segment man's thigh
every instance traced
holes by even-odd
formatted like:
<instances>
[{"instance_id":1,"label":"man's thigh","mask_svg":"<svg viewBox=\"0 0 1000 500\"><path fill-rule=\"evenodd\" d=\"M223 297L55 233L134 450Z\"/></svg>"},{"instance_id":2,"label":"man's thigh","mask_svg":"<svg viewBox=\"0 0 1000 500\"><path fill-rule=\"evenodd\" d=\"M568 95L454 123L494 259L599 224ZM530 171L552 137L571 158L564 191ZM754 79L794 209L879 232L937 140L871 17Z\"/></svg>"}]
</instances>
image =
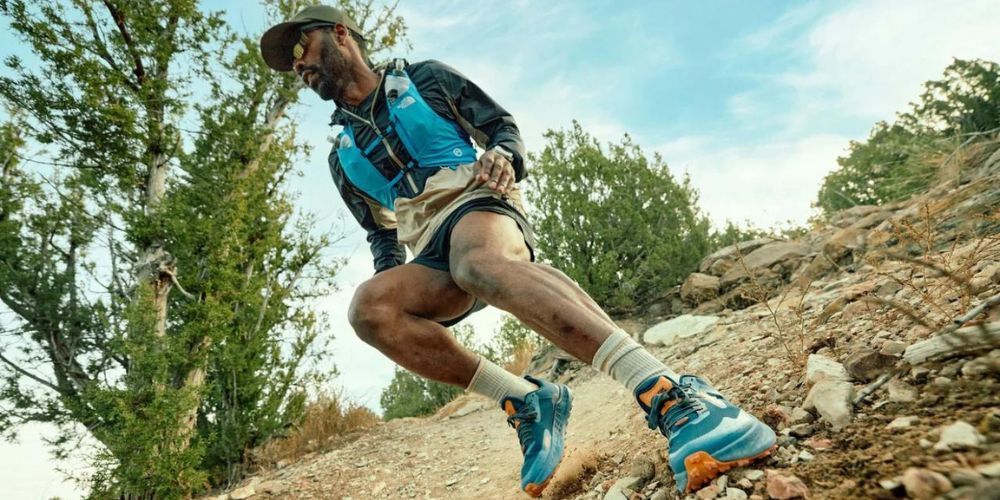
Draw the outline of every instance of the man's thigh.
<instances>
[{"instance_id":1,"label":"man's thigh","mask_svg":"<svg viewBox=\"0 0 1000 500\"><path fill-rule=\"evenodd\" d=\"M472 306L475 299L456 285L449 273L420 265L410 263L391 268L376 275L361 285L355 299L355 307L367 304L391 305L406 313L439 322L450 320L465 314Z\"/></svg>"},{"instance_id":2,"label":"man's thigh","mask_svg":"<svg viewBox=\"0 0 1000 500\"><path fill-rule=\"evenodd\" d=\"M482 258L495 258L499 260L507 260L528 261L532 260L532 254L525 240L525 235L514 219L504 214L483 211L468 213L458 222L452 232L449 259L453 270L469 257Z\"/></svg>"}]
</instances>

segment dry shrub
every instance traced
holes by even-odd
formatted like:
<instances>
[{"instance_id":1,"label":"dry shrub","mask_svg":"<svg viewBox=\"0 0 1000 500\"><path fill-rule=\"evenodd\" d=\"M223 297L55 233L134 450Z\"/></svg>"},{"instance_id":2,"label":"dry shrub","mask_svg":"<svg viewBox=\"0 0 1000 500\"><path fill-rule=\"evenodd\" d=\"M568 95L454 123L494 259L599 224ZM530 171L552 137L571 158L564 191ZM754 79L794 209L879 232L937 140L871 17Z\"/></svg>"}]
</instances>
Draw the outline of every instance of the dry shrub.
<instances>
[{"instance_id":1,"label":"dry shrub","mask_svg":"<svg viewBox=\"0 0 1000 500\"><path fill-rule=\"evenodd\" d=\"M362 431L373 428L382 419L366 407L354 402L346 402L342 393L321 396L315 401L308 405L302 422L291 430L287 436L272 439L256 449L251 454L256 465L262 467L274 466L280 461L294 461L309 453L327 450Z\"/></svg>"},{"instance_id":2,"label":"dry shrub","mask_svg":"<svg viewBox=\"0 0 1000 500\"><path fill-rule=\"evenodd\" d=\"M894 249L880 252L869 257L869 262L878 268L877 275L897 283L909 296L909 300L903 301L870 297L869 300L888 307L888 314L876 315L882 323L891 324L901 315L925 327L928 332L941 330L963 311L969 310L986 290L975 284L973 278L981 261L1000 261L1000 233L977 238L974 234L943 235L941 219L943 208L925 204L921 208L919 221L900 221L892 227L892 233L897 242ZM982 217L984 222L1000 220L1000 215ZM948 240L946 246L942 248L942 240ZM899 269L899 263L909 264ZM881 265L888 262L890 266Z\"/></svg>"},{"instance_id":3,"label":"dry shrub","mask_svg":"<svg viewBox=\"0 0 1000 500\"><path fill-rule=\"evenodd\" d=\"M525 339L513 348L508 362L504 364L504 368L515 375L520 376L524 374L530 363L538 347L538 343L530 339Z\"/></svg>"}]
</instances>

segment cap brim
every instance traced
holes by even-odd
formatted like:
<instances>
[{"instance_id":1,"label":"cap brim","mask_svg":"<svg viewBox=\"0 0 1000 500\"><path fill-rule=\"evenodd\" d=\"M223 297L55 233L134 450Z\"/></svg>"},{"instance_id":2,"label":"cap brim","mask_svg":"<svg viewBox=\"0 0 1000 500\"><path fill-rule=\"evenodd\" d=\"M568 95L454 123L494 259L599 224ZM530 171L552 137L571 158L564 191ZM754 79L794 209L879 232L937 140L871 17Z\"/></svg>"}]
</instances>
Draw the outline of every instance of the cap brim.
<instances>
[{"instance_id":1,"label":"cap brim","mask_svg":"<svg viewBox=\"0 0 1000 500\"><path fill-rule=\"evenodd\" d=\"M292 52L294 44L299 40L300 36L299 28L310 21L294 21L278 24L267 30L260 39L260 46L261 54L266 64L274 70L287 72L292 70Z\"/></svg>"}]
</instances>

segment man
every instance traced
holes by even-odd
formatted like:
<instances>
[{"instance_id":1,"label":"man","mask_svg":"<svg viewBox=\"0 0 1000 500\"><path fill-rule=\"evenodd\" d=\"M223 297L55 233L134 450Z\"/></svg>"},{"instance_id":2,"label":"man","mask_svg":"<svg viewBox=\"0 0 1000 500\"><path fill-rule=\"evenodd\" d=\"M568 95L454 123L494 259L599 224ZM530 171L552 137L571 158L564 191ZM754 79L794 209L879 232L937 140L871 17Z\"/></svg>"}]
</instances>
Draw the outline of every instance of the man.
<instances>
[{"instance_id":1,"label":"man","mask_svg":"<svg viewBox=\"0 0 1000 500\"><path fill-rule=\"evenodd\" d=\"M268 30L261 39L262 58L276 71L294 71L308 87L337 105L332 121L343 128L329 157L330 171L346 204L368 233L377 274L358 288L349 311L351 324L362 339L405 368L424 377L457 386L494 399L508 415L507 422L516 429L524 457L520 487L532 496L540 496L562 458L564 433L572 406L569 388L527 376L521 379L459 345L446 328L488 304L509 312L562 349L616 379L631 390L650 425L668 437L670 463L680 491L693 491L724 471L769 454L776 437L768 427L727 401L702 378L674 373L622 331L578 285L556 269L534 262L533 233L525 218L517 182L525 177L524 146L513 118L475 84L450 67L435 61L407 64L400 59L373 70L365 52L365 40L355 22L338 9L314 5ZM407 264L401 242L417 257ZM470 137L485 150L477 159Z\"/></svg>"}]
</instances>

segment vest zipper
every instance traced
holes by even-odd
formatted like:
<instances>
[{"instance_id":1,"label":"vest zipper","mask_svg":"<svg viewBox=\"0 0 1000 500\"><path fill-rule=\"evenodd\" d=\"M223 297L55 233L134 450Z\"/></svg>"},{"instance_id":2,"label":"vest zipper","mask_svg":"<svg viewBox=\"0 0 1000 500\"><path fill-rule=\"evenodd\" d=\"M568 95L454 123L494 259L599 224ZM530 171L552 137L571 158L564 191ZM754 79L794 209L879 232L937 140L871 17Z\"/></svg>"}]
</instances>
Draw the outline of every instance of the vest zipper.
<instances>
[{"instance_id":1,"label":"vest zipper","mask_svg":"<svg viewBox=\"0 0 1000 500\"><path fill-rule=\"evenodd\" d=\"M412 178L409 170L405 170L403 176L406 181L407 181L413 195L415 198L419 193L415 182Z\"/></svg>"}]
</instances>

